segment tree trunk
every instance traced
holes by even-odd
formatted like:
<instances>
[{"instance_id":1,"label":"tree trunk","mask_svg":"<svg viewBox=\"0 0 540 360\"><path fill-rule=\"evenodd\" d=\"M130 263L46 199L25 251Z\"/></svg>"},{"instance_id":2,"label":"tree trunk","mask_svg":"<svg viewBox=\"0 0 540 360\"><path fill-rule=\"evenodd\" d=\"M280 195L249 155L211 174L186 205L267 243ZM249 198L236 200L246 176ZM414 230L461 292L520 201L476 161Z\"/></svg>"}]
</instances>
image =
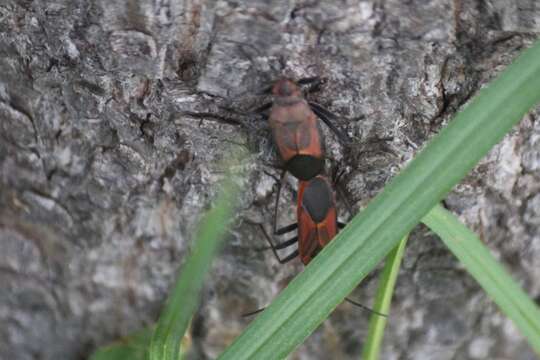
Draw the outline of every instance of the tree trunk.
<instances>
[{"instance_id":1,"label":"tree trunk","mask_svg":"<svg viewBox=\"0 0 540 360\"><path fill-rule=\"evenodd\" d=\"M280 267L271 254L253 250L266 244L255 223L263 223L269 231L279 174L275 150L264 117L242 113L270 100L260 92L281 75L296 79L317 76L325 81L307 96L342 117L336 124L356 140L348 150L324 127L329 164L347 169L340 185L357 211L362 208L470 98L537 38L540 31L540 6L536 0L312 1L35 0L0 0L0 285L0 359L82 359L95 349L154 322L181 265L201 214L214 199L222 161L236 143L250 150L251 177L246 180L237 223L213 269L192 327L194 359L215 358L250 321L240 315L268 304L302 267L299 260ZM529 345L437 238L421 227L412 235L398 282L384 344L384 359L530 359L535 357ZM537 106L448 197L446 204L477 232L534 299L540 297L540 111ZM344 302L296 352L292 359L358 359L370 315ZM280 224L294 221L293 180L289 178L280 207ZM369 276L350 297L370 305L376 289L377 276ZM339 204L341 218L348 218L345 205Z\"/></svg>"}]
</instances>

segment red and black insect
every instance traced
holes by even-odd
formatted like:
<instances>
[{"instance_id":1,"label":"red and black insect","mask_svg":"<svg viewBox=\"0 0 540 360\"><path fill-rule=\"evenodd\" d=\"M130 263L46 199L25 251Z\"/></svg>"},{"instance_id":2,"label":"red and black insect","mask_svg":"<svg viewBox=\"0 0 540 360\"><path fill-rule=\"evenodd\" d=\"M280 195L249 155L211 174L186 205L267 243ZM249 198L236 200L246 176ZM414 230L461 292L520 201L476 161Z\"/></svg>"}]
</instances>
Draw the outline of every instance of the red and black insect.
<instances>
[{"instance_id":1,"label":"red and black insect","mask_svg":"<svg viewBox=\"0 0 540 360\"><path fill-rule=\"evenodd\" d=\"M270 237L260 224L261 228L277 260L282 264L286 263L298 257L305 266L336 236L340 228L343 228L346 224L338 221L336 207L335 194L331 185L327 178L321 175L319 175L308 181L300 181L299 186L297 204L297 222L276 230L276 219L274 219L274 235L281 235L287 234L297 229L297 235L290 239L274 245ZM283 259L278 255L277 250L288 248L298 242L298 248ZM350 299L346 298L346 301L381 316L386 316ZM338 181L341 174L335 177L334 184ZM260 309L246 315L252 315L262 310Z\"/></svg>"},{"instance_id":2,"label":"red and black insect","mask_svg":"<svg viewBox=\"0 0 540 360\"><path fill-rule=\"evenodd\" d=\"M301 180L308 180L321 173L324 168L324 142L316 116L305 101L299 88L294 82L286 79L277 80L272 90L274 99L269 118L269 124L272 130L274 140L284 164L284 168Z\"/></svg>"},{"instance_id":3,"label":"red and black insect","mask_svg":"<svg viewBox=\"0 0 540 360\"><path fill-rule=\"evenodd\" d=\"M323 172L325 163L325 154L324 141L317 116L345 143L350 143L349 139L330 120L338 118L318 104L306 101L298 84L288 79L282 78L275 82L271 89L273 96L273 102L262 106L257 111L261 111L270 108L269 123L279 154L284 163L284 169L300 180L307 181ZM319 80L317 78L299 80L300 85Z\"/></svg>"},{"instance_id":4,"label":"red and black insect","mask_svg":"<svg viewBox=\"0 0 540 360\"><path fill-rule=\"evenodd\" d=\"M276 221L274 221L274 235L281 235L287 234L297 229L297 235L290 239L281 243L274 245L269 236L267 238L271 248L279 262L283 264L299 256L305 266L317 255L319 251L331 241L337 233L339 228L346 226L337 220L337 215L334 192L328 180L320 174L309 181L300 181L299 185L297 205L297 222L276 230ZM293 253L282 259L278 255L277 250L284 249L293 245L298 242L298 247Z\"/></svg>"}]
</instances>

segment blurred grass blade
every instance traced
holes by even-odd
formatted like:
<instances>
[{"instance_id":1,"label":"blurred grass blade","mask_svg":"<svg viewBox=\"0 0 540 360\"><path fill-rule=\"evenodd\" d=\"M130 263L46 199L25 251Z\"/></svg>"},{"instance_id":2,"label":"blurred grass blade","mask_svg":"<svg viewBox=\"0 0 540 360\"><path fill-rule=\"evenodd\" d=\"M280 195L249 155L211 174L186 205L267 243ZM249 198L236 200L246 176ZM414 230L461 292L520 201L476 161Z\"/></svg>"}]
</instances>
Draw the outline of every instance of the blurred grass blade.
<instances>
[{"instance_id":1,"label":"blurred grass blade","mask_svg":"<svg viewBox=\"0 0 540 360\"><path fill-rule=\"evenodd\" d=\"M152 339L150 347L150 360L177 360L179 356L180 344L192 316L198 305L199 295L206 274L210 267L213 258L226 231L231 218L234 204L239 192L239 188L234 181L234 177L229 171L224 179L217 199L200 223L192 250L181 270L176 284L161 315Z\"/></svg>"},{"instance_id":2,"label":"blurred grass blade","mask_svg":"<svg viewBox=\"0 0 540 360\"><path fill-rule=\"evenodd\" d=\"M538 354L540 354L540 310L534 302L530 300L520 287L490 253L489 249L483 245L476 235L459 221L455 216L438 204L421 220L444 241L446 245L463 264L467 270L478 282L500 308L514 323L520 330Z\"/></svg>"},{"instance_id":3,"label":"blurred grass blade","mask_svg":"<svg viewBox=\"0 0 540 360\"><path fill-rule=\"evenodd\" d=\"M91 356L89 360L149 360L149 348L155 327L148 327L110 344L102 347L95 351ZM186 333L181 341L180 354L179 360L183 360L190 349L191 345L191 337L189 333Z\"/></svg>"},{"instance_id":4,"label":"blurred grass blade","mask_svg":"<svg viewBox=\"0 0 540 360\"><path fill-rule=\"evenodd\" d=\"M148 360L148 347L150 343L153 331L153 328L148 328L135 333L122 340L103 347L94 352L90 358L90 360Z\"/></svg>"},{"instance_id":5,"label":"blurred grass blade","mask_svg":"<svg viewBox=\"0 0 540 360\"><path fill-rule=\"evenodd\" d=\"M261 313L222 355L220 359L231 360L255 359L259 360L283 358L297 347L331 312L399 241L420 221L423 216L445 196L474 166L522 117L526 111L540 100L540 41L527 50L493 82L479 92L478 96L443 129L409 165L387 185L362 213L355 217L343 231L315 257L300 275L296 277L265 311Z\"/></svg>"},{"instance_id":6,"label":"blurred grass blade","mask_svg":"<svg viewBox=\"0 0 540 360\"><path fill-rule=\"evenodd\" d=\"M408 234L400 242L387 256L385 266L379 280L380 282L373 309L380 313L387 314L390 318L390 306L393 293L408 237ZM380 350L384 334L384 331L388 318L372 314L370 319L368 335L365 341L362 353L362 360L374 360L379 359Z\"/></svg>"}]
</instances>

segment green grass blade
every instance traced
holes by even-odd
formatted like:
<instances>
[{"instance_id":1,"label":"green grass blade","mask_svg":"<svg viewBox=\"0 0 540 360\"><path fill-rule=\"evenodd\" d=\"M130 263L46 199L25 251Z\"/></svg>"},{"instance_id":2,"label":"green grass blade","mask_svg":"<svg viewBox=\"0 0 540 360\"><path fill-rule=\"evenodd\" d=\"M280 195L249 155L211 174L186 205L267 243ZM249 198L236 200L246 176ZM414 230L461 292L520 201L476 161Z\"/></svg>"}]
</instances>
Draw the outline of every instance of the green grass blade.
<instances>
[{"instance_id":1,"label":"green grass blade","mask_svg":"<svg viewBox=\"0 0 540 360\"><path fill-rule=\"evenodd\" d=\"M381 313L390 315L390 306L393 293L408 237L408 234L400 242L387 256L385 266L379 280L380 281L374 305L374 310ZM362 353L362 359L367 360L374 360L379 359L380 350L383 338L385 326L388 318L373 314L370 319L368 335L365 341Z\"/></svg>"},{"instance_id":2,"label":"green grass blade","mask_svg":"<svg viewBox=\"0 0 540 360\"><path fill-rule=\"evenodd\" d=\"M200 224L191 253L182 268L177 282L161 315L150 345L150 360L177 360L179 356L180 344L192 316L197 307L200 291L206 274L210 267L213 258L225 233L233 211L234 203L239 192L239 188L234 182L234 177L229 172L222 183L220 193L211 210L205 215Z\"/></svg>"},{"instance_id":3,"label":"green grass blade","mask_svg":"<svg viewBox=\"0 0 540 360\"><path fill-rule=\"evenodd\" d=\"M291 352L306 338L382 259L458 181L462 179L474 166L521 118L528 109L540 100L540 41L527 50L488 87L481 90L477 97L443 129L413 161L394 179L383 190L362 213L355 217L351 222L289 285L265 311L261 313L219 358L226 360L255 359L259 360L282 358Z\"/></svg>"},{"instance_id":4,"label":"green grass blade","mask_svg":"<svg viewBox=\"0 0 540 360\"><path fill-rule=\"evenodd\" d=\"M149 360L149 348L155 327L148 327L110 344L97 349L91 356L89 360ZM191 338L188 333L181 339L180 355L179 360L183 360L189 351L191 346Z\"/></svg>"},{"instance_id":5,"label":"green grass blade","mask_svg":"<svg viewBox=\"0 0 540 360\"><path fill-rule=\"evenodd\" d=\"M489 250L472 231L465 226L451 213L438 204L421 220L444 241L446 245L463 264L467 270L478 282L500 308L514 323L520 330L538 354L540 354L540 310L534 302L530 300L521 288L504 269L491 254Z\"/></svg>"},{"instance_id":6,"label":"green grass blade","mask_svg":"<svg viewBox=\"0 0 540 360\"><path fill-rule=\"evenodd\" d=\"M148 346L150 343L153 331L153 328L148 328L135 333L122 340L103 347L99 349L91 355L90 360L148 360Z\"/></svg>"}]
</instances>

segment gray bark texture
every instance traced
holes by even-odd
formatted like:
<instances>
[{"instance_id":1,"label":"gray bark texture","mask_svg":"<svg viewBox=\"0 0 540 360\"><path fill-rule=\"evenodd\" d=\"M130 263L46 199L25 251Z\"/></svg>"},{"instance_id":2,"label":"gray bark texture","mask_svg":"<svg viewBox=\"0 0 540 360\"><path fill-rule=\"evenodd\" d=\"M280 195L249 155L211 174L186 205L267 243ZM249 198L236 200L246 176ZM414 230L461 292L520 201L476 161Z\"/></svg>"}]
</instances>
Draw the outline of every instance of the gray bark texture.
<instances>
[{"instance_id":1,"label":"gray bark texture","mask_svg":"<svg viewBox=\"0 0 540 360\"><path fill-rule=\"evenodd\" d=\"M235 223L207 281L191 330L191 359L214 359L252 320L240 315L268 304L304 266L297 260L281 266L270 253L255 250L266 245L257 223L270 230L279 173L278 160L264 116L240 113L270 100L259 93L281 75L296 79L318 75L326 81L307 96L340 116L337 125L354 137L354 145L347 150L324 125L328 156L346 170L340 186L357 211L363 207L471 97L538 37L540 30L540 4L537 0L345 0L341 1L67 0L0 0L0 359L31 360L85 359L97 348L155 322L191 243L199 219L215 197L217 182L224 176L220 165L235 143L250 150L246 165L253 171L245 183ZM437 238L420 226L410 239L399 278L384 343L383 359L536 359L527 342ZM540 107L536 108L502 141L448 197L446 205L476 232L533 299L540 300ZM369 314L344 302L289 359L358 359L367 331ZM282 194L279 223L293 222L295 181L290 176ZM370 306L378 281L375 271L350 296ZM338 203L342 219L348 219L345 205Z\"/></svg>"}]
</instances>

